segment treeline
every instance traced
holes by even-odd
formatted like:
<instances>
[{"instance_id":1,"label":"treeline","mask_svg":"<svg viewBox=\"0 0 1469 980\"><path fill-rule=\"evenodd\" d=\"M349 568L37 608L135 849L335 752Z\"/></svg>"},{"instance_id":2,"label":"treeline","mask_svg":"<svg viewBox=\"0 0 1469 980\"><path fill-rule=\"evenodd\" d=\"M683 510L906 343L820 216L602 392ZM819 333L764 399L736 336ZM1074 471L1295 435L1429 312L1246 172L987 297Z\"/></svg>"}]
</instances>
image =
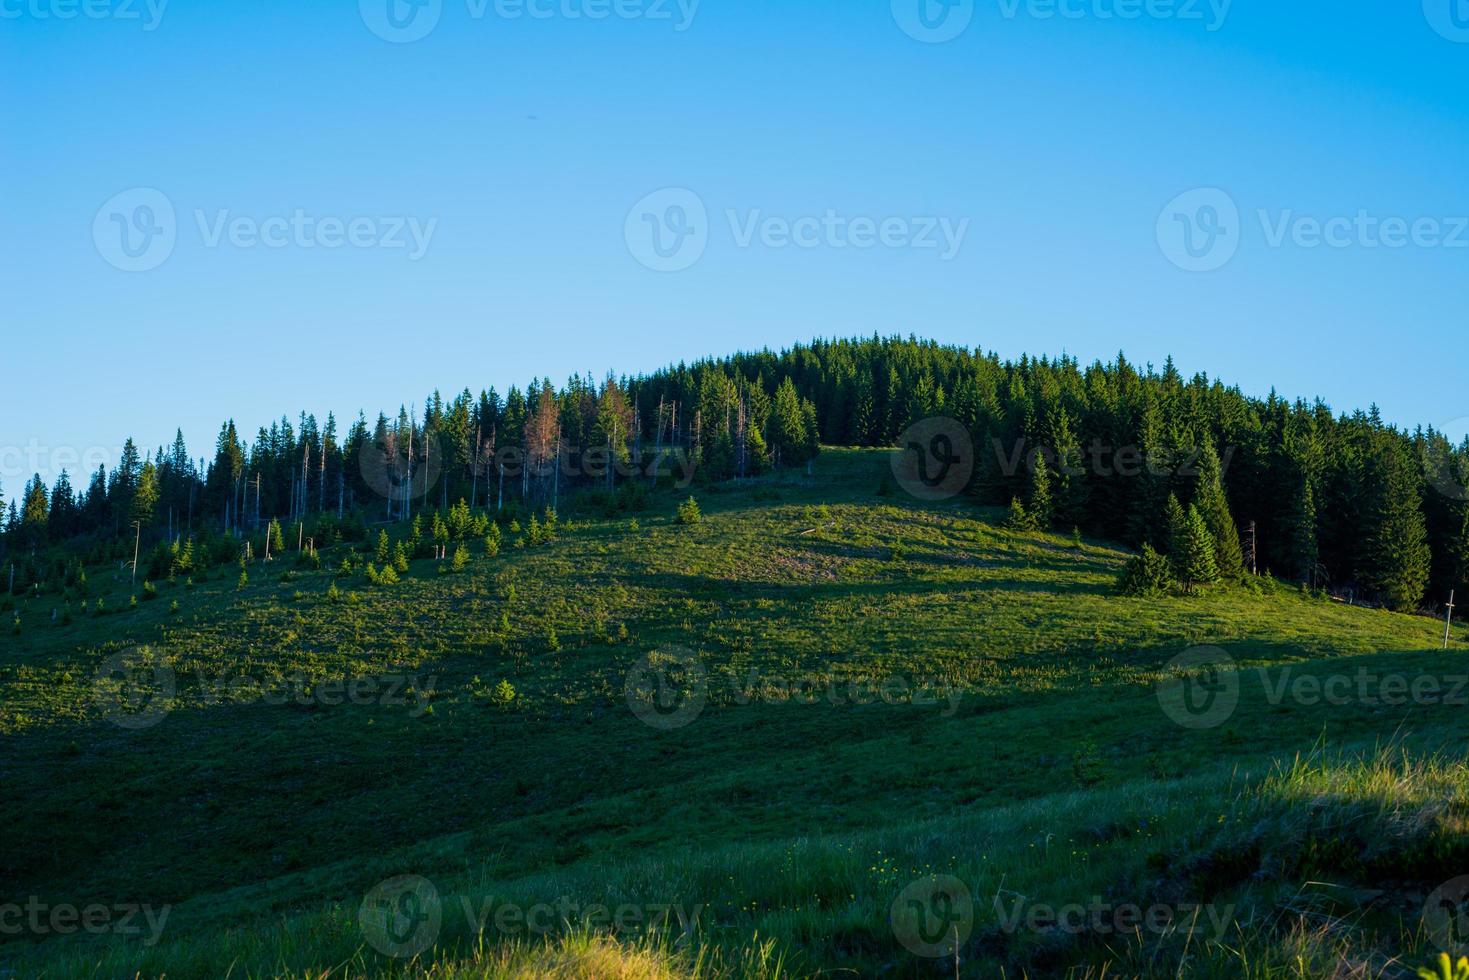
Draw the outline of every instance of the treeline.
<instances>
[{"instance_id":1,"label":"treeline","mask_svg":"<svg viewBox=\"0 0 1469 980\"><path fill-rule=\"evenodd\" d=\"M343 434L333 416L281 419L246 442L232 421L221 426L211 458L192 460L181 436L147 457L130 440L116 468L93 473L85 490L74 490L66 473L49 489L36 477L8 509L3 543L12 557L77 538L105 547L141 533L155 542L203 530L239 536L271 521L360 514L370 521L406 519L428 505L444 513L461 498L477 510L537 505L575 488L617 489L681 472L716 481L805 463L820 444L890 446L914 423L940 416L958 420L972 437L968 491L983 503L1021 508L1029 522L1167 550L1178 512L1197 511L1224 548L1228 571L1262 571L1410 609L1469 585L1469 442L1455 446L1432 428L1403 432L1382 422L1375 408L1337 416L1324 402L1250 397L1202 374L1184 379L1169 361L1159 370L1117 359L1084 367L1070 358L1001 361L996 355L912 339L873 337L735 354L632 377L573 377L559 387L541 378L520 389L428 397L422 410L355 420Z\"/></svg>"}]
</instances>

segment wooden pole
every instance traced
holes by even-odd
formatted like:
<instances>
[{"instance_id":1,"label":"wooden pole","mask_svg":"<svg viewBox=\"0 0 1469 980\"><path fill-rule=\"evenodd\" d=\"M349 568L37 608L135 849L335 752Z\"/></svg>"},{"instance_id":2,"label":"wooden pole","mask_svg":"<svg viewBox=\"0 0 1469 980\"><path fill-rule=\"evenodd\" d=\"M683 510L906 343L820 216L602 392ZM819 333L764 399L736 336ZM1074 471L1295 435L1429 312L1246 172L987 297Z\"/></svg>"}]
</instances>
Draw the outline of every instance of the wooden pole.
<instances>
[{"instance_id":1,"label":"wooden pole","mask_svg":"<svg viewBox=\"0 0 1469 980\"><path fill-rule=\"evenodd\" d=\"M1443 648L1447 650L1449 645L1452 617L1452 613L1455 606L1455 593L1452 589L1447 609L1444 639L1444 644Z\"/></svg>"}]
</instances>

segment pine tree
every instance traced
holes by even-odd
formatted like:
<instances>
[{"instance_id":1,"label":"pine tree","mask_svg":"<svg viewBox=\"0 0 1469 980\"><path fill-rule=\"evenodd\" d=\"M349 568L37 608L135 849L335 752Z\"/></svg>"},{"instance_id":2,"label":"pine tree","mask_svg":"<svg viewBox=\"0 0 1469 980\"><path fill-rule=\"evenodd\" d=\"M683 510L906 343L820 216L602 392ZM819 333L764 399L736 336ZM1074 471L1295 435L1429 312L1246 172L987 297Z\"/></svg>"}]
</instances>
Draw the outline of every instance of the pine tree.
<instances>
[{"instance_id":1,"label":"pine tree","mask_svg":"<svg viewBox=\"0 0 1469 980\"><path fill-rule=\"evenodd\" d=\"M679 505L677 512L677 523L684 525L692 525L700 523L704 517L694 497L690 495L685 502Z\"/></svg>"},{"instance_id":2,"label":"pine tree","mask_svg":"<svg viewBox=\"0 0 1469 980\"><path fill-rule=\"evenodd\" d=\"M1009 530L1026 532L1035 530L1037 526L1035 520L1027 511L1024 505L1018 497L1013 497L1011 502L1005 525Z\"/></svg>"},{"instance_id":3,"label":"pine tree","mask_svg":"<svg viewBox=\"0 0 1469 980\"><path fill-rule=\"evenodd\" d=\"M746 442L746 467L748 475L757 475L765 470L769 464L769 451L765 440L758 425L750 424L747 429Z\"/></svg>"},{"instance_id":4,"label":"pine tree","mask_svg":"<svg viewBox=\"0 0 1469 980\"><path fill-rule=\"evenodd\" d=\"M1026 511L1034 527L1040 530L1050 530L1054 522L1055 514L1051 491L1051 480L1048 463L1044 453L1038 452L1032 455L1031 463L1029 492Z\"/></svg>"},{"instance_id":5,"label":"pine tree","mask_svg":"<svg viewBox=\"0 0 1469 980\"><path fill-rule=\"evenodd\" d=\"M772 407L769 422L768 442L772 447L777 465L794 465L802 462L807 443L806 423L800 400L791 379L787 376L778 389Z\"/></svg>"},{"instance_id":6,"label":"pine tree","mask_svg":"<svg viewBox=\"0 0 1469 980\"><path fill-rule=\"evenodd\" d=\"M1243 573L1243 556L1237 527L1231 515L1222 480L1221 463L1211 441L1204 439L1199 459L1199 470L1195 496L1195 504L1213 539L1216 563L1220 574L1227 579L1238 579Z\"/></svg>"},{"instance_id":7,"label":"pine tree","mask_svg":"<svg viewBox=\"0 0 1469 980\"><path fill-rule=\"evenodd\" d=\"M1372 502L1365 548L1366 566L1361 573L1362 580L1382 596L1387 605L1399 611L1410 611L1416 608L1423 598L1428 579L1431 558L1421 504L1419 475L1409 456L1394 437L1383 437L1374 462L1372 481Z\"/></svg>"},{"instance_id":8,"label":"pine tree","mask_svg":"<svg viewBox=\"0 0 1469 980\"><path fill-rule=\"evenodd\" d=\"M1180 554L1174 555L1175 573L1187 591L1192 592L1196 586L1217 581L1219 572L1215 557L1213 537L1197 508L1191 505L1186 514Z\"/></svg>"},{"instance_id":9,"label":"pine tree","mask_svg":"<svg viewBox=\"0 0 1469 980\"><path fill-rule=\"evenodd\" d=\"M1175 495L1170 494L1166 500L1163 516L1163 539L1166 543L1166 553L1175 564L1179 562L1187 547L1187 515Z\"/></svg>"},{"instance_id":10,"label":"pine tree","mask_svg":"<svg viewBox=\"0 0 1469 980\"><path fill-rule=\"evenodd\" d=\"M1063 408L1055 412L1050 427L1049 439L1056 461L1057 469L1054 494L1056 522L1062 526L1078 526L1087 520L1088 490L1080 446L1073 432L1069 413Z\"/></svg>"},{"instance_id":11,"label":"pine tree","mask_svg":"<svg viewBox=\"0 0 1469 980\"><path fill-rule=\"evenodd\" d=\"M391 553L391 544L386 530L380 530L376 544L374 557L377 564L386 564L389 562Z\"/></svg>"},{"instance_id":12,"label":"pine tree","mask_svg":"<svg viewBox=\"0 0 1469 980\"><path fill-rule=\"evenodd\" d=\"M153 462L146 462L141 466L137 485L132 504L132 520L140 522L145 528L152 525L160 495L157 470Z\"/></svg>"},{"instance_id":13,"label":"pine tree","mask_svg":"<svg viewBox=\"0 0 1469 980\"><path fill-rule=\"evenodd\" d=\"M1120 590L1123 595L1142 598L1155 598L1168 595L1176 584L1171 564L1166 556L1162 555L1145 542L1139 554L1126 565L1120 580Z\"/></svg>"},{"instance_id":14,"label":"pine tree","mask_svg":"<svg viewBox=\"0 0 1469 980\"><path fill-rule=\"evenodd\" d=\"M39 542L44 535L49 518L49 505L47 489L37 473L26 487L21 523L29 531L34 532L36 542Z\"/></svg>"}]
</instances>

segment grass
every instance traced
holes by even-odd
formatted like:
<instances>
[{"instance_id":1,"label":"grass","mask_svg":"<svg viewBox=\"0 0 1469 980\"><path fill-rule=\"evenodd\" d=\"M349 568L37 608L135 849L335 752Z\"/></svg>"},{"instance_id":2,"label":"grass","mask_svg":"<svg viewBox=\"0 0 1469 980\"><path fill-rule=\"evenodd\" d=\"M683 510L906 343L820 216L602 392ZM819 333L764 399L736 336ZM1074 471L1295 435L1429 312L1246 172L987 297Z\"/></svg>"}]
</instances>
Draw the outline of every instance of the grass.
<instances>
[{"instance_id":1,"label":"grass","mask_svg":"<svg viewBox=\"0 0 1469 980\"><path fill-rule=\"evenodd\" d=\"M1456 677L1463 670L1432 621L1316 600L1285 588L1144 601L1116 598L1111 587L1127 555L1105 543L1004 530L1000 512L881 496L883 454L832 450L802 473L699 491L700 523L677 523L678 496L658 497L649 511L608 520L566 504L557 541L473 558L460 575L423 560L390 587L332 575L253 564L243 591L232 566L129 606L130 589L105 569L90 573L111 614L62 617L60 596L29 599L0 657L1 900L169 907L160 938L0 933L0 962L23 976L691 976L953 973L952 960L915 955L889 919L894 901L939 875L963 883L973 909L959 955L965 975L1186 976L1384 976L1431 958L1422 905L1463 860L1463 705L1382 698L1311 698L1312 685L1336 676ZM1201 643L1223 649L1239 667L1239 708L1212 729L1180 728L1161 707L1157 691L1176 655ZM431 882L443 914L432 944L415 957L383 956L368 938L360 908L381 882L409 874ZM1004 918L1096 899L1112 906L1230 908L1222 930L1037 930ZM130 730L108 722L93 676L108 657L143 646L177 683L160 723ZM703 669L699 712L679 728L645 725L628 706L627 678L652 650L689 651ZM551 907L545 930L465 912ZM372 695L329 703L332 680L379 679ZM229 683L289 678L285 704ZM601 922L596 906L638 913ZM492 695L500 680L514 687L513 702Z\"/></svg>"}]
</instances>

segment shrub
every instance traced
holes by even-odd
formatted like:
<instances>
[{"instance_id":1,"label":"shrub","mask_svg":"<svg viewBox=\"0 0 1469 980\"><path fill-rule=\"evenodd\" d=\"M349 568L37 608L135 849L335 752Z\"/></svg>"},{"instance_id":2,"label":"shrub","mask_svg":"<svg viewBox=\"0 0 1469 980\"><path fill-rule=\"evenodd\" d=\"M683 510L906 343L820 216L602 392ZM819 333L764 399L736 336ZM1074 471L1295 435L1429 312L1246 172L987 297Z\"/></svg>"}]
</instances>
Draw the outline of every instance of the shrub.
<instances>
[{"instance_id":1,"label":"shrub","mask_svg":"<svg viewBox=\"0 0 1469 980\"><path fill-rule=\"evenodd\" d=\"M507 680L501 679L495 686L490 695L490 702L500 707L507 707L513 703L517 696L516 690Z\"/></svg>"},{"instance_id":2,"label":"shrub","mask_svg":"<svg viewBox=\"0 0 1469 980\"><path fill-rule=\"evenodd\" d=\"M237 591L243 591L248 585L249 581L248 572L242 568L237 583Z\"/></svg>"},{"instance_id":3,"label":"shrub","mask_svg":"<svg viewBox=\"0 0 1469 980\"><path fill-rule=\"evenodd\" d=\"M151 581L145 581L143 586L142 595L143 601L150 601L157 598L157 590Z\"/></svg>"},{"instance_id":4,"label":"shrub","mask_svg":"<svg viewBox=\"0 0 1469 980\"><path fill-rule=\"evenodd\" d=\"M1148 544L1144 542L1141 552L1127 564L1123 571L1119 584L1120 592L1126 596L1142 598L1154 598L1168 595L1176 585L1171 563L1167 557L1159 553Z\"/></svg>"},{"instance_id":5,"label":"shrub","mask_svg":"<svg viewBox=\"0 0 1469 980\"><path fill-rule=\"evenodd\" d=\"M684 502L679 505L677 512L677 523L683 525L694 525L702 522L703 516L695 498L691 495Z\"/></svg>"},{"instance_id":6,"label":"shrub","mask_svg":"<svg viewBox=\"0 0 1469 980\"><path fill-rule=\"evenodd\" d=\"M499 553L501 542L501 533L497 525L491 524L489 530L484 539L486 556L491 557L495 557Z\"/></svg>"},{"instance_id":7,"label":"shrub","mask_svg":"<svg viewBox=\"0 0 1469 980\"><path fill-rule=\"evenodd\" d=\"M378 584L387 585L397 584L399 581L399 576L393 567L389 566L382 569L378 577Z\"/></svg>"},{"instance_id":8,"label":"shrub","mask_svg":"<svg viewBox=\"0 0 1469 980\"><path fill-rule=\"evenodd\" d=\"M177 600L173 600L170 605L169 614L172 615L177 615L180 610L179 604Z\"/></svg>"},{"instance_id":9,"label":"shrub","mask_svg":"<svg viewBox=\"0 0 1469 980\"><path fill-rule=\"evenodd\" d=\"M455 572L462 572L468 564L469 555L467 550L461 542L455 549L452 561L452 570Z\"/></svg>"}]
</instances>

